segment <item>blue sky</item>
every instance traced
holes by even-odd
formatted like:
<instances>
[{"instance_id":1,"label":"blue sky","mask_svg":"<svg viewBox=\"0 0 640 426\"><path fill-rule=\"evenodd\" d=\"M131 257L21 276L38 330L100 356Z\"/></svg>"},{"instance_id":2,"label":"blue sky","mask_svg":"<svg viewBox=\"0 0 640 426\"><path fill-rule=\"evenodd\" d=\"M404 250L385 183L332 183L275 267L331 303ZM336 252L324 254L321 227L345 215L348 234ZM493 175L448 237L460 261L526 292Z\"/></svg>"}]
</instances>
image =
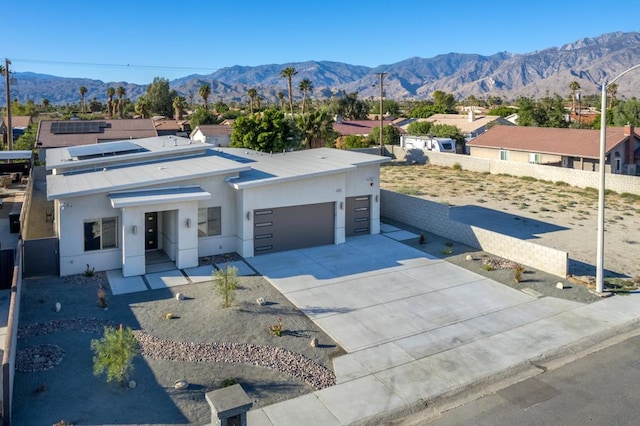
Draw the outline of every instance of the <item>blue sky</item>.
<instances>
[{"instance_id":1,"label":"blue sky","mask_svg":"<svg viewBox=\"0 0 640 426\"><path fill-rule=\"evenodd\" d=\"M397 1L361 0L314 0L250 1L184 0L172 2L142 0L101 2L72 0L6 0L2 12L3 39L0 45L0 57L12 60L11 70L18 72L29 71L67 77L80 77L112 82L124 81L142 84L150 83L155 76L173 79L192 74L208 74L220 68L236 65L282 64L310 60L326 60L373 67L398 62L414 56L428 58L448 52L490 54L502 51L526 53L616 31L630 32L639 30L640 4L639 0L593 1L538 0L534 1L402 0Z\"/></svg>"}]
</instances>

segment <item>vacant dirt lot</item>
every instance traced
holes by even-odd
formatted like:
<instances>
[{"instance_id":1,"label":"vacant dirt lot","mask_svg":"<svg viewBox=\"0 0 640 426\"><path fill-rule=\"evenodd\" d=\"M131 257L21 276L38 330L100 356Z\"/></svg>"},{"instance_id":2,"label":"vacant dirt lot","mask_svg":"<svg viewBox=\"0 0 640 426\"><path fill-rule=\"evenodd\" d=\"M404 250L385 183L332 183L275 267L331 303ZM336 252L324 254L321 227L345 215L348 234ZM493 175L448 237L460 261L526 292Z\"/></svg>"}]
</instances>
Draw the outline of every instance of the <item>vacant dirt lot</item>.
<instances>
[{"instance_id":1,"label":"vacant dirt lot","mask_svg":"<svg viewBox=\"0 0 640 426\"><path fill-rule=\"evenodd\" d=\"M569 272L574 275L595 275L597 241L597 212L598 194L596 190L573 187L561 182L540 181L529 177L518 177L474 172L430 165L407 165L403 163L392 163L381 168L381 188L420 197L452 206L450 213L452 219L504 233L568 252L570 259ZM605 267L607 275L640 276L640 195L608 193L606 197L605 220Z\"/></svg>"}]
</instances>

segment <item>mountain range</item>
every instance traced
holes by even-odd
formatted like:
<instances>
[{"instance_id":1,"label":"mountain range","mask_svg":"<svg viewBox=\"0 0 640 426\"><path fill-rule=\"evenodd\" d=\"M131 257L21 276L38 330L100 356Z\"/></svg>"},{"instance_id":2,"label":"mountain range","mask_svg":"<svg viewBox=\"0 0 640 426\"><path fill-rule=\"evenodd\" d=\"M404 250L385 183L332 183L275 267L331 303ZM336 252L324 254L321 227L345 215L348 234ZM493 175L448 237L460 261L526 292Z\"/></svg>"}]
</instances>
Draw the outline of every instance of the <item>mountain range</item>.
<instances>
[{"instance_id":1,"label":"mountain range","mask_svg":"<svg viewBox=\"0 0 640 426\"><path fill-rule=\"evenodd\" d=\"M234 66L222 68L209 75L190 75L170 81L170 86L188 99L192 97L194 102L203 102L198 95L198 88L205 83L211 86L210 102L224 101L248 102L247 89L255 88L258 94L269 103L278 102L278 92L287 93L287 82L279 73L286 67L294 67L298 73L293 77L294 97L302 98L297 86L302 79L309 79L314 86L311 98L327 98L343 90L348 93L358 92L360 99L379 98L378 73L385 73L384 84L385 99L414 100L429 99L435 90L453 94L459 100L472 95L478 98L489 96L512 100L521 96L539 97L557 94L567 97L571 81L579 82L583 94L598 94L601 82L606 78L610 80L625 70L640 63L640 32L616 32L579 40L560 46L523 54L501 52L488 56L476 54L450 53L428 58L413 57L397 63L370 67L327 61L314 61L254 66ZM86 100L96 99L105 102L107 88L122 86L126 89L127 97L134 101L146 92L146 86L124 82L103 82L99 80L57 77L49 75L24 72L12 74L12 98L22 101L31 100L39 104L45 97L52 104L79 103L79 87L87 87ZM640 76L634 75L618 80L618 96L632 98L640 93ZM4 80L1 80L0 89L4 94Z\"/></svg>"}]
</instances>

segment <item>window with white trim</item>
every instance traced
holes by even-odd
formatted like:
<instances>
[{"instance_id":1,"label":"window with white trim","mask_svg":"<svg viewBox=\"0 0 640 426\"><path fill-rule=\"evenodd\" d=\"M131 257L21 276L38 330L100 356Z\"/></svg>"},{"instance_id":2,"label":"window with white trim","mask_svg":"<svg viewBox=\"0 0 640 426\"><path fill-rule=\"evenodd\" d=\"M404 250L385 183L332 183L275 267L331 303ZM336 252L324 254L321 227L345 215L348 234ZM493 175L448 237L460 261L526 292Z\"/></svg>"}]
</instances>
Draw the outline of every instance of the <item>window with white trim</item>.
<instances>
[{"instance_id":1,"label":"window with white trim","mask_svg":"<svg viewBox=\"0 0 640 426\"><path fill-rule=\"evenodd\" d=\"M210 207L208 208L202 208L198 209L198 237L203 237L221 235L221 207Z\"/></svg>"},{"instance_id":2,"label":"window with white trim","mask_svg":"<svg viewBox=\"0 0 640 426\"><path fill-rule=\"evenodd\" d=\"M507 161L509 160L509 151L505 150L500 150L500 160Z\"/></svg>"},{"instance_id":3,"label":"window with white trim","mask_svg":"<svg viewBox=\"0 0 640 426\"><path fill-rule=\"evenodd\" d=\"M88 220L84 222L84 251L91 251L118 248L117 231L118 227L117 222L117 217L110 217L93 220Z\"/></svg>"},{"instance_id":4,"label":"window with white trim","mask_svg":"<svg viewBox=\"0 0 640 426\"><path fill-rule=\"evenodd\" d=\"M532 164L540 164L541 162L541 154L537 153L530 153L529 156L529 163Z\"/></svg>"}]
</instances>

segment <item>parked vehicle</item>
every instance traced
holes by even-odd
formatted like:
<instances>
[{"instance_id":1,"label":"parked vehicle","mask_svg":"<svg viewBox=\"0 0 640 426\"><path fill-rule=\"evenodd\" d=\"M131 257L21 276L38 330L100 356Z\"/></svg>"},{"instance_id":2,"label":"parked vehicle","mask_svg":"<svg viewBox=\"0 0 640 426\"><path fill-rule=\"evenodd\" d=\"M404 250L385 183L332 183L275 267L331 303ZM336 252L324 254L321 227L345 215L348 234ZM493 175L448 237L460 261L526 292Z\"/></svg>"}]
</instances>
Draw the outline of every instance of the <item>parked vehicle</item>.
<instances>
[{"instance_id":1,"label":"parked vehicle","mask_svg":"<svg viewBox=\"0 0 640 426\"><path fill-rule=\"evenodd\" d=\"M440 138L429 136L401 135L400 142L401 147L408 149L420 149L428 151L445 152L456 153L456 143L454 139L448 138Z\"/></svg>"}]
</instances>

